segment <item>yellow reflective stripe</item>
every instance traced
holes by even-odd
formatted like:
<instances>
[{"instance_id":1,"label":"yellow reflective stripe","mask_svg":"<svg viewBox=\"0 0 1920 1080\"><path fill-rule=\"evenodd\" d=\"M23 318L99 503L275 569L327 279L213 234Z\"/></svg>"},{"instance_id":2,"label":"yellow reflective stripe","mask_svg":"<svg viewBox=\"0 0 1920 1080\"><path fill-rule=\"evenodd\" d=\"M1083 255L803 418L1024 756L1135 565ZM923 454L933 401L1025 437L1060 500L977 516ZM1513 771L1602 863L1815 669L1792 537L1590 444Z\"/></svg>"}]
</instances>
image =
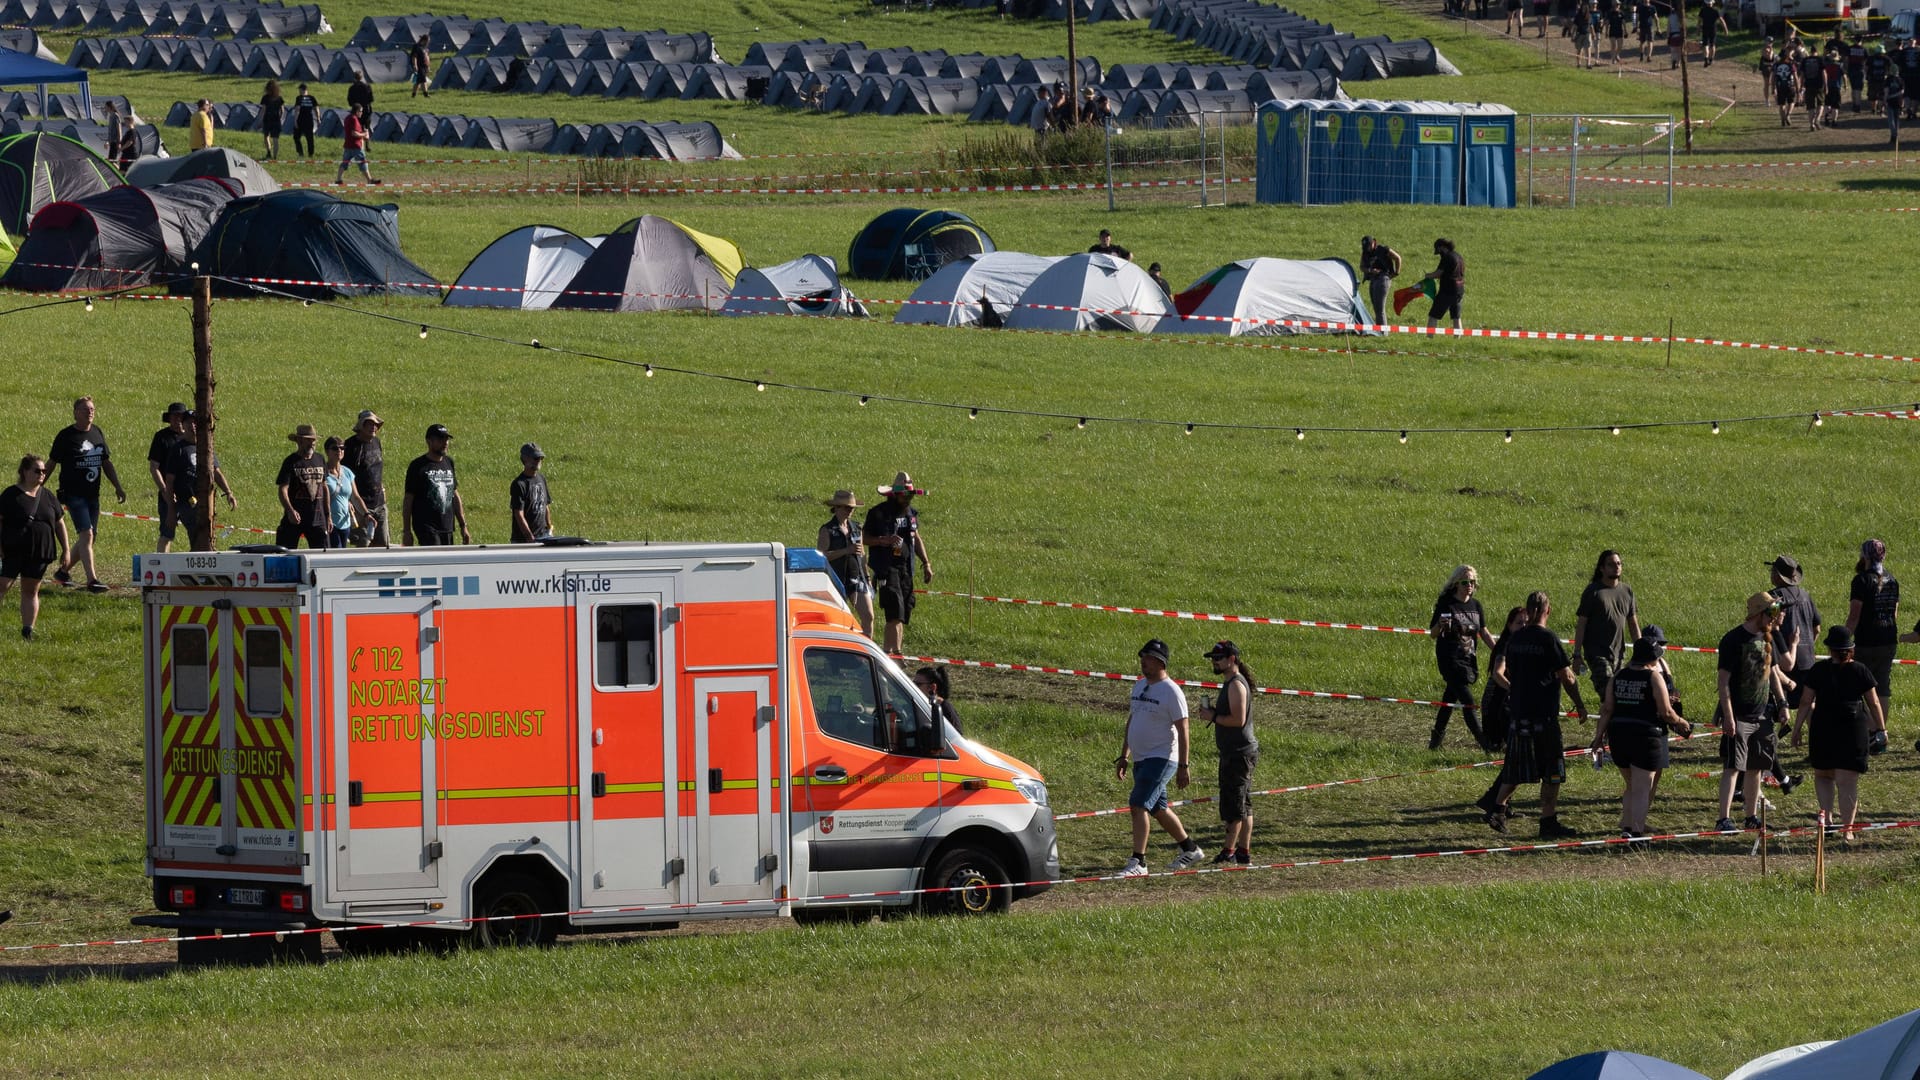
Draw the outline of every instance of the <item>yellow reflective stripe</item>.
<instances>
[{"instance_id":1,"label":"yellow reflective stripe","mask_svg":"<svg viewBox=\"0 0 1920 1080\"><path fill-rule=\"evenodd\" d=\"M368 792L363 794L362 803L377 803L420 802L423 794L418 790L409 792Z\"/></svg>"},{"instance_id":2,"label":"yellow reflective stripe","mask_svg":"<svg viewBox=\"0 0 1920 1080\"><path fill-rule=\"evenodd\" d=\"M664 782L641 782L637 783L609 784L605 789L607 794L648 793L663 793L666 789Z\"/></svg>"},{"instance_id":3,"label":"yellow reflective stripe","mask_svg":"<svg viewBox=\"0 0 1920 1080\"><path fill-rule=\"evenodd\" d=\"M1010 781L977 776L939 772L923 774L923 779L927 782L956 783L966 783L971 782L981 784L991 789L1014 791L1018 788Z\"/></svg>"},{"instance_id":4,"label":"yellow reflective stripe","mask_svg":"<svg viewBox=\"0 0 1920 1080\"><path fill-rule=\"evenodd\" d=\"M522 787L442 790L439 794L442 799L477 799L546 796L569 796L578 794L578 788L569 786L551 786L549 787Z\"/></svg>"}]
</instances>

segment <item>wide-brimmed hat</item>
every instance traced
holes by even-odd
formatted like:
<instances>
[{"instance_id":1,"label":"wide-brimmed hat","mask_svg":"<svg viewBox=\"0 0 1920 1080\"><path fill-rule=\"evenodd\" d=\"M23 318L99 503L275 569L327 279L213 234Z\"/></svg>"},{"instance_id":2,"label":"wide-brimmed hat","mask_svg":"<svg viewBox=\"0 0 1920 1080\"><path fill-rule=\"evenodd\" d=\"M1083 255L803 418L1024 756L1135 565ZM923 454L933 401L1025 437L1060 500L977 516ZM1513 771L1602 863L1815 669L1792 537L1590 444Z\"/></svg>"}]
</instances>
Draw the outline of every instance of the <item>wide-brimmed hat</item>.
<instances>
[{"instance_id":1,"label":"wide-brimmed hat","mask_svg":"<svg viewBox=\"0 0 1920 1080\"><path fill-rule=\"evenodd\" d=\"M1836 624L1830 628L1825 638L1825 643L1830 651L1839 651L1855 649L1854 635L1843 625Z\"/></svg>"},{"instance_id":2,"label":"wide-brimmed hat","mask_svg":"<svg viewBox=\"0 0 1920 1080\"><path fill-rule=\"evenodd\" d=\"M1747 599L1746 606L1747 616L1750 618L1763 613L1768 613L1779 610L1781 605L1778 599L1768 592L1759 592L1752 595Z\"/></svg>"},{"instance_id":3,"label":"wide-brimmed hat","mask_svg":"<svg viewBox=\"0 0 1920 1080\"><path fill-rule=\"evenodd\" d=\"M187 414L191 411L185 403L175 401L169 404L163 414L162 418L163 422L170 421L173 417Z\"/></svg>"},{"instance_id":4,"label":"wide-brimmed hat","mask_svg":"<svg viewBox=\"0 0 1920 1080\"><path fill-rule=\"evenodd\" d=\"M831 498L823 504L829 507L838 507L843 506L851 508L857 508L862 505L852 491L843 489L835 492Z\"/></svg>"},{"instance_id":5,"label":"wide-brimmed hat","mask_svg":"<svg viewBox=\"0 0 1920 1080\"><path fill-rule=\"evenodd\" d=\"M373 422L376 426L383 426L384 420L371 409L363 409L358 414L356 423L356 427L361 423L369 421Z\"/></svg>"},{"instance_id":6,"label":"wide-brimmed hat","mask_svg":"<svg viewBox=\"0 0 1920 1080\"><path fill-rule=\"evenodd\" d=\"M523 460L530 458L542 461L547 456L543 449L535 442L526 442L520 449L520 455Z\"/></svg>"},{"instance_id":7,"label":"wide-brimmed hat","mask_svg":"<svg viewBox=\"0 0 1920 1080\"><path fill-rule=\"evenodd\" d=\"M1163 640L1155 638L1147 641L1140 649L1138 655L1157 659L1164 664L1168 663L1170 659L1170 649Z\"/></svg>"},{"instance_id":8,"label":"wide-brimmed hat","mask_svg":"<svg viewBox=\"0 0 1920 1080\"><path fill-rule=\"evenodd\" d=\"M915 495L926 494L926 490L915 485L909 474L905 471L900 471L896 475L892 484L878 486L878 493L885 495L900 493Z\"/></svg>"},{"instance_id":9,"label":"wide-brimmed hat","mask_svg":"<svg viewBox=\"0 0 1920 1080\"><path fill-rule=\"evenodd\" d=\"M1791 583L1799 580L1801 573L1801 568L1797 561L1789 555L1782 554L1770 563L1769 567L1778 574L1783 580Z\"/></svg>"},{"instance_id":10,"label":"wide-brimmed hat","mask_svg":"<svg viewBox=\"0 0 1920 1080\"><path fill-rule=\"evenodd\" d=\"M318 439L317 429L313 425L304 423L296 426L295 430L286 437L291 441L298 441L304 438Z\"/></svg>"}]
</instances>

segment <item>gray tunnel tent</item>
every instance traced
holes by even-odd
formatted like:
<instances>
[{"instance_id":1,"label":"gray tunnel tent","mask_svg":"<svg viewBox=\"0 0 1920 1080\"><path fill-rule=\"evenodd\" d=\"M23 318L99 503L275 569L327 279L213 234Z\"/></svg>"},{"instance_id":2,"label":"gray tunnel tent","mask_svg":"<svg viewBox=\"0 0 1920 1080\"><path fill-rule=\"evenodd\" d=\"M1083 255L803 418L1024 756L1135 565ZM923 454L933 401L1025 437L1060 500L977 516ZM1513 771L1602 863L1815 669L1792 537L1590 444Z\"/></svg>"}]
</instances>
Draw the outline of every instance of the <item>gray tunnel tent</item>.
<instances>
[{"instance_id":1,"label":"gray tunnel tent","mask_svg":"<svg viewBox=\"0 0 1920 1080\"><path fill-rule=\"evenodd\" d=\"M1243 336L1264 336L1348 332L1344 326L1306 327L1279 325L1287 321L1367 325L1374 323L1358 290L1358 282L1352 265L1343 259L1293 260L1261 257L1231 262L1203 275L1174 297L1175 315L1161 321L1157 332Z\"/></svg>"},{"instance_id":2,"label":"gray tunnel tent","mask_svg":"<svg viewBox=\"0 0 1920 1080\"><path fill-rule=\"evenodd\" d=\"M57 57L42 42L38 33L31 29L22 28L14 29L0 30L0 49L5 49L52 63L57 63Z\"/></svg>"},{"instance_id":3,"label":"gray tunnel tent","mask_svg":"<svg viewBox=\"0 0 1920 1080\"><path fill-rule=\"evenodd\" d=\"M964 79L931 79L907 76L898 82L880 110L883 115L927 115L950 116L970 113L979 98L980 88L976 81Z\"/></svg>"},{"instance_id":4,"label":"gray tunnel tent","mask_svg":"<svg viewBox=\"0 0 1920 1080\"><path fill-rule=\"evenodd\" d=\"M239 195L264 194L280 190L278 183L261 164L245 154L226 147L214 147L175 157L143 157L133 162L126 171L126 184L143 188L152 188L204 177L229 179L235 182Z\"/></svg>"},{"instance_id":5,"label":"gray tunnel tent","mask_svg":"<svg viewBox=\"0 0 1920 1080\"><path fill-rule=\"evenodd\" d=\"M363 50L343 49L334 54L322 81L329 83L350 83L355 72L363 74L367 82L373 84L406 83L410 77L409 57L404 53L392 50L369 52Z\"/></svg>"},{"instance_id":6,"label":"gray tunnel tent","mask_svg":"<svg viewBox=\"0 0 1920 1080\"><path fill-rule=\"evenodd\" d=\"M481 148L502 152L543 152L552 142L557 131L557 125L553 119L481 117L473 121L460 145L467 148Z\"/></svg>"},{"instance_id":7,"label":"gray tunnel tent","mask_svg":"<svg viewBox=\"0 0 1920 1080\"><path fill-rule=\"evenodd\" d=\"M282 6L261 4L250 9L246 20L235 33L236 37L244 39L282 39L329 33L331 29L317 4Z\"/></svg>"},{"instance_id":8,"label":"gray tunnel tent","mask_svg":"<svg viewBox=\"0 0 1920 1080\"><path fill-rule=\"evenodd\" d=\"M442 302L444 306L517 308L524 310L546 310L597 248L600 238L584 239L565 229L548 225L530 225L512 231L494 240L470 262Z\"/></svg>"},{"instance_id":9,"label":"gray tunnel tent","mask_svg":"<svg viewBox=\"0 0 1920 1080\"><path fill-rule=\"evenodd\" d=\"M786 315L824 317L868 317L867 308L843 286L833 259L809 253L793 260L770 267L741 269L719 314L729 316L762 315Z\"/></svg>"},{"instance_id":10,"label":"gray tunnel tent","mask_svg":"<svg viewBox=\"0 0 1920 1080\"><path fill-rule=\"evenodd\" d=\"M1339 79L1324 71L1261 71L1250 78L1246 88L1252 104L1256 106L1267 101L1297 99L1336 100L1348 96L1341 87Z\"/></svg>"},{"instance_id":11,"label":"gray tunnel tent","mask_svg":"<svg viewBox=\"0 0 1920 1080\"><path fill-rule=\"evenodd\" d=\"M624 223L605 237L551 306L555 309L618 311L649 311L690 308L716 310L724 303L743 265L739 250L732 242L687 228L666 218L648 214Z\"/></svg>"},{"instance_id":12,"label":"gray tunnel tent","mask_svg":"<svg viewBox=\"0 0 1920 1080\"><path fill-rule=\"evenodd\" d=\"M1459 75L1460 71L1425 38L1402 42L1360 45L1349 52L1339 76L1347 82L1427 75Z\"/></svg>"},{"instance_id":13,"label":"gray tunnel tent","mask_svg":"<svg viewBox=\"0 0 1920 1080\"><path fill-rule=\"evenodd\" d=\"M949 326L978 326L983 319L983 300L1004 319L1035 279L1058 261L1059 257L1033 255L1021 252L997 251L965 256L950 262L919 284L893 320L897 323Z\"/></svg>"}]
</instances>

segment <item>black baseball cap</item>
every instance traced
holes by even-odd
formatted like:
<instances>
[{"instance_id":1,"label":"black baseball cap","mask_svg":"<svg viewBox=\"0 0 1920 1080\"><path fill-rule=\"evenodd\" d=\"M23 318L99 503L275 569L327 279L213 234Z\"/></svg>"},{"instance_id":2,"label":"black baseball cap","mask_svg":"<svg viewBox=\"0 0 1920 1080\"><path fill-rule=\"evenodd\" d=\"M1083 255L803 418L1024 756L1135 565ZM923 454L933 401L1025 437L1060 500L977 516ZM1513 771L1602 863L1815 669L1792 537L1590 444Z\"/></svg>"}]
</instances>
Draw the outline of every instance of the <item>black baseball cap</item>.
<instances>
[{"instance_id":1,"label":"black baseball cap","mask_svg":"<svg viewBox=\"0 0 1920 1080\"><path fill-rule=\"evenodd\" d=\"M529 442L523 444L519 451L522 458L544 459L547 455L537 443Z\"/></svg>"},{"instance_id":2,"label":"black baseball cap","mask_svg":"<svg viewBox=\"0 0 1920 1080\"><path fill-rule=\"evenodd\" d=\"M1205 655L1208 660L1226 657L1238 657L1239 651L1235 643L1230 640L1222 640L1216 642Z\"/></svg>"},{"instance_id":3,"label":"black baseball cap","mask_svg":"<svg viewBox=\"0 0 1920 1080\"><path fill-rule=\"evenodd\" d=\"M437 438L450 439L451 435L448 429L442 424L437 423L430 426L426 431L425 437L429 439Z\"/></svg>"},{"instance_id":4,"label":"black baseball cap","mask_svg":"<svg viewBox=\"0 0 1920 1080\"><path fill-rule=\"evenodd\" d=\"M1163 640L1155 638L1147 641L1139 651L1139 656L1156 658L1164 664L1168 663L1170 659L1170 649Z\"/></svg>"}]
</instances>

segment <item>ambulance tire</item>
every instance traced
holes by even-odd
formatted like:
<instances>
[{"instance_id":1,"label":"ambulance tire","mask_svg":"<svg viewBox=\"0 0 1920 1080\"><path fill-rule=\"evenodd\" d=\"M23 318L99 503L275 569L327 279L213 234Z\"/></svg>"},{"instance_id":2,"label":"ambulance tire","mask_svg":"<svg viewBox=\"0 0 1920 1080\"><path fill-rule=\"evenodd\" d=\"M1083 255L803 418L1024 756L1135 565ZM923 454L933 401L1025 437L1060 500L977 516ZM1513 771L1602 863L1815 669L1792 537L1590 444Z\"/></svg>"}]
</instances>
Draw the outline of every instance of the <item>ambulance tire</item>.
<instances>
[{"instance_id":1,"label":"ambulance tire","mask_svg":"<svg viewBox=\"0 0 1920 1080\"><path fill-rule=\"evenodd\" d=\"M968 846L960 846L945 850L935 859L923 881L924 886L931 889L941 888L954 890L922 894L922 909L929 914L978 915L1003 913L1009 909L1013 890L1005 887L1011 880L998 858L984 849Z\"/></svg>"},{"instance_id":2,"label":"ambulance tire","mask_svg":"<svg viewBox=\"0 0 1920 1080\"><path fill-rule=\"evenodd\" d=\"M526 916L553 909L547 886L537 878L523 873L508 872L488 876L475 887L473 914L476 918L496 918L503 916ZM468 943L477 948L550 945L555 937L554 918L522 918L475 922L468 936Z\"/></svg>"}]
</instances>

